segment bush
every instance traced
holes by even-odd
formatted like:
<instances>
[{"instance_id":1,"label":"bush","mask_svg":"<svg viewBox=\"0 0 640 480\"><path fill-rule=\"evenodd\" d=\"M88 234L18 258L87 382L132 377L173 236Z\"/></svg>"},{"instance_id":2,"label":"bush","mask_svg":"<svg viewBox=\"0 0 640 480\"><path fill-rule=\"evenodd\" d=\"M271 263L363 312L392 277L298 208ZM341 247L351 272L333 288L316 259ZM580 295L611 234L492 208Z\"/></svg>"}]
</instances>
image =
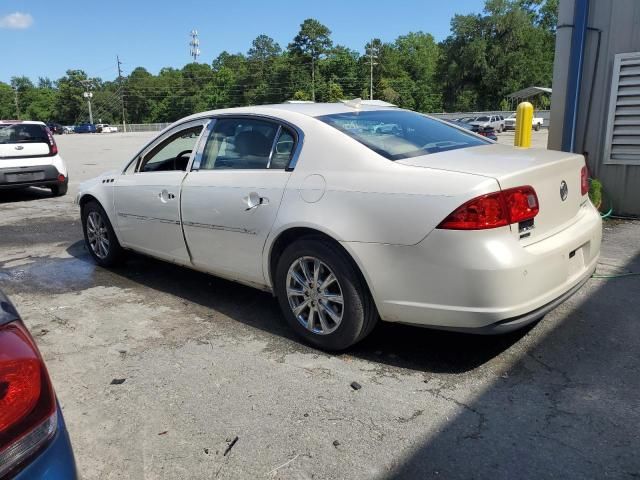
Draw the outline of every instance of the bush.
<instances>
[{"instance_id":1,"label":"bush","mask_svg":"<svg viewBox=\"0 0 640 480\"><path fill-rule=\"evenodd\" d=\"M602 200L602 183L597 179L591 179L590 182L589 193L589 197L594 205L597 207L600 207Z\"/></svg>"}]
</instances>

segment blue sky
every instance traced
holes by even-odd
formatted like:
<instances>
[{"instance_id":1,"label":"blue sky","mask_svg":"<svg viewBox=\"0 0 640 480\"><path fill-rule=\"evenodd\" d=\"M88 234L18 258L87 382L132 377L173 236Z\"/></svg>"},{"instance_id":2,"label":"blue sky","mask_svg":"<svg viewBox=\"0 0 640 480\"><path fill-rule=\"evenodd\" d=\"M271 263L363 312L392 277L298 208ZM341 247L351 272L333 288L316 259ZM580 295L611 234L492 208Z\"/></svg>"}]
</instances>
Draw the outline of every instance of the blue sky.
<instances>
[{"instance_id":1,"label":"blue sky","mask_svg":"<svg viewBox=\"0 0 640 480\"><path fill-rule=\"evenodd\" d=\"M13 75L26 75L35 80L41 75L56 80L69 68L83 69L90 75L110 80L116 77L116 55L120 55L125 73L140 65L155 73L164 66L180 67L189 62L188 49L189 33L193 27L199 30L202 54L199 61L209 63L222 51L246 52L255 36L263 33L272 37L284 48L296 34L302 21L310 17L318 19L332 30L332 38L336 44L342 44L359 51L372 36L389 42L399 35L420 30L431 33L439 41L449 34L450 20L454 14L478 13L483 9L484 0L435 1L431 0L317 0L310 2L289 0L179 1L123 0L83 1L0 0L0 45L4 45L0 70L0 81L8 81Z\"/></svg>"}]
</instances>

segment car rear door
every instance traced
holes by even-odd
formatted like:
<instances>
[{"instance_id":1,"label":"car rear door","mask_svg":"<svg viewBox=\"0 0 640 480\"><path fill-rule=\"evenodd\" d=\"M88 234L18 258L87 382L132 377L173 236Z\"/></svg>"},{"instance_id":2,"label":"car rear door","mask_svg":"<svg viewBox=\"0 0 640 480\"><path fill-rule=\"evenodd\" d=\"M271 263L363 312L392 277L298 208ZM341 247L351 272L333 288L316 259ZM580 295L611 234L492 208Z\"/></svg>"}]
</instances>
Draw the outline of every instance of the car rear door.
<instances>
[{"instance_id":1,"label":"car rear door","mask_svg":"<svg viewBox=\"0 0 640 480\"><path fill-rule=\"evenodd\" d=\"M162 135L146 148L114 182L114 204L120 242L126 247L177 263L188 263L189 259L180 222L180 186L186 174L187 169L208 119L200 119L179 125Z\"/></svg>"},{"instance_id":2,"label":"car rear door","mask_svg":"<svg viewBox=\"0 0 640 480\"><path fill-rule=\"evenodd\" d=\"M262 265L262 256L265 242L275 220L290 173L288 166L301 145L302 133L278 121L255 116L231 117L224 116L209 125L207 140L201 142L202 149L196 157L192 170L184 180L181 195L183 230L193 264L199 268L219 275L253 284L264 285L265 281Z\"/></svg>"}]
</instances>

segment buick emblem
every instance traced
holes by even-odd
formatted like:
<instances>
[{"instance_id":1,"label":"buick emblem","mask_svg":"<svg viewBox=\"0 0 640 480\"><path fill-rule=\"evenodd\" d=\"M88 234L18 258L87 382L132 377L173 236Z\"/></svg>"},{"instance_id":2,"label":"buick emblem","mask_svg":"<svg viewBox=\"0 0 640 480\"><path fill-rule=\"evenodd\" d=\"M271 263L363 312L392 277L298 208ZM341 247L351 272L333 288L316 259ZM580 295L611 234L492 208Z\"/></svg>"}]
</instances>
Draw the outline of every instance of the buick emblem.
<instances>
[{"instance_id":1,"label":"buick emblem","mask_svg":"<svg viewBox=\"0 0 640 480\"><path fill-rule=\"evenodd\" d=\"M565 201L568 195L568 187L566 181L563 180L560 185L560 196L562 201Z\"/></svg>"}]
</instances>

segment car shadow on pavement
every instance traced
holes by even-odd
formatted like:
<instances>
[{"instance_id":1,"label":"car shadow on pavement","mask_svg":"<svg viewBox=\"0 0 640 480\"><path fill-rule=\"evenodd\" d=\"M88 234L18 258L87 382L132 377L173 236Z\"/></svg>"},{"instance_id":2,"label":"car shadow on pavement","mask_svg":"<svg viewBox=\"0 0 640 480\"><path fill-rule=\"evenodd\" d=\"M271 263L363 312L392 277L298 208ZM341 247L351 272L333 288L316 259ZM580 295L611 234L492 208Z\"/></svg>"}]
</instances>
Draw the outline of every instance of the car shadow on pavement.
<instances>
[{"instance_id":1,"label":"car shadow on pavement","mask_svg":"<svg viewBox=\"0 0 640 480\"><path fill-rule=\"evenodd\" d=\"M23 189L14 189L0 190L0 204L4 203L21 202L40 200L44 198L48 198L54 196L49 188L28 187Z\"/></svg>"},{"instance_id":2,"label":"car shadow on pavement","mask_svg":"<svg viewBox=\"0 0 640 480\"><path fill-rule=\"evenodd\" d=\"M271 294L203 273L141 255L131 253L123 266L108 270L96 266L95 282L113 284L129 288L132 282L157 291L164 292L208 309L212 309L246 325L290 340L294 350L308 352L312 348L303 344L286 323L281 314L277 301ZM500 336L481 336L447 332L411 326L380 322L368 338L343 353L336 354L356 357L391 366L425 372L461 373L474 369L498 355L525 335L528 329ZM81 240L68 247L67 252L80 261L95 264Z\"/></svg>"},{"instance_id":3,"label":"car shadow on pavement","mask_svg":"<svg viewBox=\"0 0 640 480\"><path fill-rule=\"evenodd\" d=\"M384 479L427 478L465 479L550 478L576 479L593 478L640 478L640 437L638 433L640 417L640 357L637 352L640 341L640 275L604 279L591 279L579 301L573 302L553 323L540 325L540 335L525 344L514 361L503 365L504 372L500 374L470 400L454 388L442 388L430 391L453 409L448 421L433 435L399 457ZM640 253L631 256L622 269L629 272L640 272ZM639 249L637 241L623 246L621 258Z\"/></svg>"}]
</instances>

